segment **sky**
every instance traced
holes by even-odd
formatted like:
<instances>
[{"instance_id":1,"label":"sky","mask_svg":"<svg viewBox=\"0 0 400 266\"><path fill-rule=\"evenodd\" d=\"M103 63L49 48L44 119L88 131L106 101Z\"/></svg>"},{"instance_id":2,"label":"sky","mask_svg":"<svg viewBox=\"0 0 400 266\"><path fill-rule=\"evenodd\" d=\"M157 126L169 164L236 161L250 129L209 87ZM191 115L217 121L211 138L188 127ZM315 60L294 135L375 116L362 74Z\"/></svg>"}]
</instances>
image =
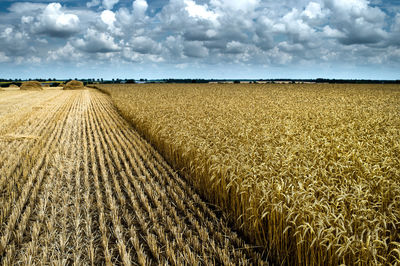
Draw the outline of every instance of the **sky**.
<instances>
[{"instance_id":1,"label":"sky","mask_svg":"<svg viewBox=\"0 0 400 266\"><path fill-rule=\"evenodd\" d=\"M0 78L102 78L106 79L117 78L152 79L175 78L238 79L304 78L385 79L400 79L400 0L185 0L98 0L82 1L74 0L58 1L36 0L27 1L9 0L0 0Z\"/></svg>"}]
</instances>

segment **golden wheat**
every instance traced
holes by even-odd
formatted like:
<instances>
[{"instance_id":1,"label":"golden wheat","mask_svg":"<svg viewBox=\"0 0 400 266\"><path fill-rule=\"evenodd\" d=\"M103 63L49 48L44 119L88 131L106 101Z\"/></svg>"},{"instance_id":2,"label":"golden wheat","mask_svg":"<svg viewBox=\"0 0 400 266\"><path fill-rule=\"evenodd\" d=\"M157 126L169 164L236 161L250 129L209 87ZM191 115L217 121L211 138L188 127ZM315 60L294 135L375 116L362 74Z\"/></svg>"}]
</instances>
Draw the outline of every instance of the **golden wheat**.
<instances>
[{"instance_id":1,"label":"golden wheat","mask_svg":"<svg viewBox=\"0 0 400 266\"><path fill-rule=\"evenodd\" d=\"M107 96L95 90L45 90L40 92L28 91L4 91L0 101L0 265L66 265L110 265L221 264L225 262L232 264L266 264L258 250L249 246L220 219L180 176L176 174L163 158L122 119Z\"/></svg>"},{"instance_id":2,"label":"golden wheat","mask_svg":"<svg viewBox=\"0 0 400 266\"><path fill-rule=\"evenodd\" d=\"M209 200L222 208L243 232L257 244L264 246L272 259L279 263L311 265L330 264L397 264L400 258L400 87L396 85L216 85L194 85L159 84L155 85L97 85L110 96L119 110L149 142ZM168 191L180 209L185 207L172 191ZM222 252L217 251L221 262L227 262ZM206 238L207 232L200 232L200 242Z\"/></svg>"}]
</instances>

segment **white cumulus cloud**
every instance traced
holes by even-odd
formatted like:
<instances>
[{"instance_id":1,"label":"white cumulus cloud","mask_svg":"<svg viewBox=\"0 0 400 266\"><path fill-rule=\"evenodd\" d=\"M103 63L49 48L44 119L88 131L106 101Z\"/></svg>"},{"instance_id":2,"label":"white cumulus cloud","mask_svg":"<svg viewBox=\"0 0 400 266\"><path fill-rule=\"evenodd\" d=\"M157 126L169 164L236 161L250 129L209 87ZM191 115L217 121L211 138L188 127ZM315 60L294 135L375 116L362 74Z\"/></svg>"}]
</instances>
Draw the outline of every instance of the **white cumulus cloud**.
<instances>
[{"instance_id":1,"label":"white cumulus cloud","mask_svg":"<svg viewBox=\"0 0 400 266\"><path fill-rule=\"evenodd\" d=\"M142 18L144 17L148 7L148 4L146 0L136 0L132 3L133 9L133 14L135 18Z\"/></svg>"},{"instance_id":2,"label":"white cumulus cloud","mask_svg":"<svg viewBox=\"0 0 400 266\"><path fill-rule=\"evenodd\" d=\"M202 19L209 20L215 23L219 15L214 12L209 10L207 5L200 5L196 4L193 0L185 0L184 2L186 6L185 9L191 17Z\"/></svg>"},{"instance_id":3,"label":"white cumulus cloud","mask_svg":"<svg viewBox=\"0 0 400 266\"><path fill-rule=\"evenodd\" d=\"M55 37L67 37L79 31L80 29L80 21L78 16L74 14L64 12L61 4L57 3L51 3L43 10L42 14L39 15L38 20L35 24L35 28L37 32L46 34Z\"/></svg>"},{"instance_id":4,"label":"white cumulus cloud","mask_svg":"<svg viewBox=\"0 0 400 266\"><path fill-rule=\"evenodd\" d=\"M247 12L252 11L260 4L260 0L233 0L235 1L229 0L211 0L210 2L212 6L218 7L222 9L231 9L231 10Z\"/></svg>"},{"instance_id":5,"label":"white cumulus cloud","mask_svg":"<svg viewBox=\"0 0 400 266\"><path fill-rule=\"evenodd\" d=\"M320 4L316 2L310 2L302 13L302 16L306 17L308 19L315 19L322 18L326 15L325 14L322 10L322 8Z\"/></svg>"},{"instance_id":6,"label":"white cumulus cloud","mask_svg":"<svg viewBox=\"0 0 400 266\"><path fill-rule=\"evenodd\" d=\"M105 9L109 9L109 10L113 9L114 5L115 5L120 1L118 0L103 0L102 5Z\"/></svg>"},{"instance_id":7,"label":"white cumulus cloud","mask_svg":"<svg viewBox=\"0 0 400 266\"><path fill-rule=\"evenodd\" d=\"M110 27L114 27L114 23L116 20L115 13L109 10L104 10L101 14L101 19L104 23Z\"/></svg>"}]
</instances>

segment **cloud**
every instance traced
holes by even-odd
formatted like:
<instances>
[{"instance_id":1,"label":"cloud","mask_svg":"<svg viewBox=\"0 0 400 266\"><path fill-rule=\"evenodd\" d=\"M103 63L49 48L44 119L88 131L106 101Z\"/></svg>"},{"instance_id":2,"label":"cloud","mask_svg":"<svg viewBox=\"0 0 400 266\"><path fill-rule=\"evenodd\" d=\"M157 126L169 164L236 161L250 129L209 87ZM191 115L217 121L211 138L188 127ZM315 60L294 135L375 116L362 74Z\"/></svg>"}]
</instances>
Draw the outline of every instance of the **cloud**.
<instances>
[{"instance_id":1,"label":"cloud","mask_svg":"<svg viewBox=\"0 0 400 266\"><path fill-rule=\"evenodd\" d=\"M384 29L386 15L380 8L369 6L369 2L365 0L325 0L324 3L327 8L331 11L330 22L329 28L330 27L341 32L342 36L338 38L339 42L346 45L361 44L375 44L383 41L388 37L387 33Z\"/></svg>"},{"instance_id":2,"label":"cloud","mask_svg":"<svg viewBox=\"0 0 400 266\"><path fill-rule=\"evenodd\" d=\"M74 45L75 47L84 52L91 53L104 53L115 52L121 49L115 42L114 38L107 33L103 32L99 32L92 28L89 28L83 38L78 38L80 39L75 40Z\"/></svg>"},{"instance_id":3,"label":"cloud","mask_svg":"<svg viewBox=\"0 0 400 266\"><path fill-rule=\"evenodd\" d=\"M183 38L180 36L168 36L164 42L163 44L168 52L171 60L178 60L182 58L183 56L183 49L184 51L183 42Z\"/></svg>"},{"instance_id":4,"label":"cloud","mask_svg":"<svg viewBox=\"0 0 400 266\"><path fill-rule=\"evenodd\" d=\"M145 36L138 36L140 37L135 37L131 39L130 45L132 50L139 53L144 54L159 54L161 51L161 45L150 38Z\"/></svg>"},{"instance_id":5,"label":"cloud","mask_svg":"<svg viewBox=\"0 0 400 266\"><path fill-rule=\"evenodd\" d=\"M18 30L13 27L9 26L2 31L0 31L0 52L2 52L8 56L23 56L32 52L29 45L31 39L28 33Z\"/></svg>"},{"instance_id":6,"label":"cloud","mask_svg":"<svg viewBox=\"0 0 400 266\"><path fill-rule=\"evenodd\" d=\"M133 14L136 19L139 19L144 17L147 9L148 8L148 4L147 4L146 0L136 0L132 2L133 10Z\"/></svg>"},{"instance_id":7,"label":"cloud","mask_svg":"<svg viewBox=\"0 0 400 266\"><path fill-rule=\"evenodd\" d=\"M100 0L93 0L91 1L86 3L86 6L89 8L95 7L100 5L101 4Z\"/></svg>"},{"instance_id":8,"label":"cloud","mask_svg":"<svg viewBox=\"0 0 400 266\"><path fill-rule=\"evenodd\" d=\"M232 42L227 43L226 48L226 52L229 54L240 54L246 51L246 47L247 46L239 42L235 41L230 41Z\"/></svg>"},{"instance_id":9,"label":"cloud","mask_svg":"<svg viewBox=\"0 0 400 266\"><path fill-rule=\"evenodd\" d=\"M21 23L24 24L30 24L34 21L34 17L30 16L22 16L21 19Z\"/></svg>"},{"instance_id":10,"label":"cloud","mask_svg":"<svg viewBox=\"0 0 400 266\"><path fill-rule=\"evenodd\" d=\"M254 11L255 8L259 5L260 1L258 0L237 0L233 1L229 0L210 0L210 4L221 9L230 9L236 11L247 12Z\"/></svg>"},{"instance_id":11,"label":"cloud","mask_svg":"<svg viewBox=\"0 0 400 266\"><path fill-rule=\"evenodd\" d=\"M208 6L206 5L200 5L196 4L193 0L184 0L185 5L186 5L185 9L189 15L189 16L194 18L212 21L213 23L217 23L218 14L212 11L208 10Z\"/></svg>"},{"instance_id":12,"label":"cloud","mask_svg":"<svg viewBox=\"0 0 400 266\"><path fill-rule=\"evenodd\" d=\"M368 9L368 1L366 0L325 0L325 5L329 8L336 10L343 13L343 14L348 15L346 14L360 15Z\"/></svg>"},{"instance_id":13,"label":"cloud","mask_svg":"<svg viewBox=\"0 0 400 266\"><path fill-rule=\"evenodd\" d=\"M41 10L43 10L46 6L46 4L40 3L22 2L18 2L13 4L7 9L10 11L10 12L19 14L23 14L35 12Z\"/></svg>"},{"instance_id":14,"label":"cloud","mask_svg":"<svg viewBox=\"0 0 400 266\"><path fill-rule=\"evenodd\" d=\"M328 25L323 28L323 32L324 36L325 36L329 38L339 38L341 39L345 38L345 34L342 32L336 29L333 29Z\"/></svg>"},{"instance_id":15,"label":"cloud","mask_svg":"<svg viewBox=\"0 0 400 266\"><path fill-rule=\"evenodd\" d=\"M68 62L76 60L82 60L83 56L83 54L75 49L76 48L72 46L70 42L66 42L68 43L64 46L56 50L50 50L48 53L48 58L46 58L50 61L61 61L63 62L68 61Z\"/></svg>"},{"instance_id":16,"label":"cloud","mask_svg":"<svg viewBox=\"0 0 400 266\"><path fill-rule=\"evenodd\" d=\"M36 32L54 37L61 37L63 38L68 37L80 31L80 21L78 16L74 14L64 12L61 4L57 3L49 3L43 11L38 17L38 19L34 26Z\"/></svg>"},{"instance_id":17,"label":"cloud","mask_svg":"<svg viewBox=\"0 0 400 266\"><path fill-rule=\"evenodd\" d=\"M102 5L105 9L109 9L109 10L113 9L114 5L115 5L120 1L118 0L103 0Z\"/></svg>"},{"instance_id":18,"label":"cloud","mask_svg":"<svg viewBox=\"0 0 400 266\"><path fill-rule=\"evenodd\" d=\"M315 2L310 2L302 12L301 15L303 18L312 20L317 19L323 19L326 15L326 14L322 9L321 5L319 3Z\"/></svg>"},{"instance_id":19,"label":"cloud","mask_svg":"<svg viewBox=\"0 0 400 266\"><path fill-rule=\"evenodd\" d=\"M183 51L185 56L189 57L198 58L203 58L208 56L208 49L202 45L202 42L198 41L192 41L188 42L185 42Z\"/></svg>"},{"instance_id":20,"label":"cloud","mask_svg":"<svg viewBox=\"0 0 400 266\"><path fill-rule=\"evenodd\" d=\"M315 35L316 30L301 18L300 12L296 9L292 9L292 11L284 16L282 19L283 24L285 25L284 32L290 39L294 43L315 41L317 39Z\"/></svg>"},{"instance_id":21,"label":"cloud","mask_svg":"<svg viewBox=\"0 0 400 266\"><path fill-rule=\"evenodd\" d=\"M116 18L115 13L109 10L104 10L101 14L101 20L107 25L112 28L114 27L114 22L115 24Z\"/></svg>"},{"instance_id":22,"label":"cloud","mask_svg":"<svg viewBox=\"0 0 400 266\"><path fill-rule=\"evenodd\" d=\"M394 19L394 22L392 26L392 31L398 33L400 33L400 13L396 14L396 15Z\"/></svg>"},{"instance_id":23,"label":"cloud","mask_svg":"<svg viewBox=\"0 0 400 266\"><path fill-rule=\"evenodd\" d=\"M10 59L4 52L0 52L0 63L8 62Z\"/></svg>"}]
</instances>

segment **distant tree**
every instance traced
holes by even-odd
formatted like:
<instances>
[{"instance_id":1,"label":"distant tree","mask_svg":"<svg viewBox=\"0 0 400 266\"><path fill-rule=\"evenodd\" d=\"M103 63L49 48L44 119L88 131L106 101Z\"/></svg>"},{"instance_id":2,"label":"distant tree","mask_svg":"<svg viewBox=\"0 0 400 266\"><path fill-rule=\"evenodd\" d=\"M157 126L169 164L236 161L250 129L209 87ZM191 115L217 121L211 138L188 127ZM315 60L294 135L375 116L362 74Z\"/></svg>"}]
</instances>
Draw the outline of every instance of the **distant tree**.
<instances>
[{"instance_id":1,"label":"distant tree","mask_svg":"<svg viewBox=\"0 0 400 266\"><path fill-rule=\"evenodd\" d=\"M55 82L51 83L50 87L57 87L61 84L58 82Z\"/></svg>"}]
</instances>

